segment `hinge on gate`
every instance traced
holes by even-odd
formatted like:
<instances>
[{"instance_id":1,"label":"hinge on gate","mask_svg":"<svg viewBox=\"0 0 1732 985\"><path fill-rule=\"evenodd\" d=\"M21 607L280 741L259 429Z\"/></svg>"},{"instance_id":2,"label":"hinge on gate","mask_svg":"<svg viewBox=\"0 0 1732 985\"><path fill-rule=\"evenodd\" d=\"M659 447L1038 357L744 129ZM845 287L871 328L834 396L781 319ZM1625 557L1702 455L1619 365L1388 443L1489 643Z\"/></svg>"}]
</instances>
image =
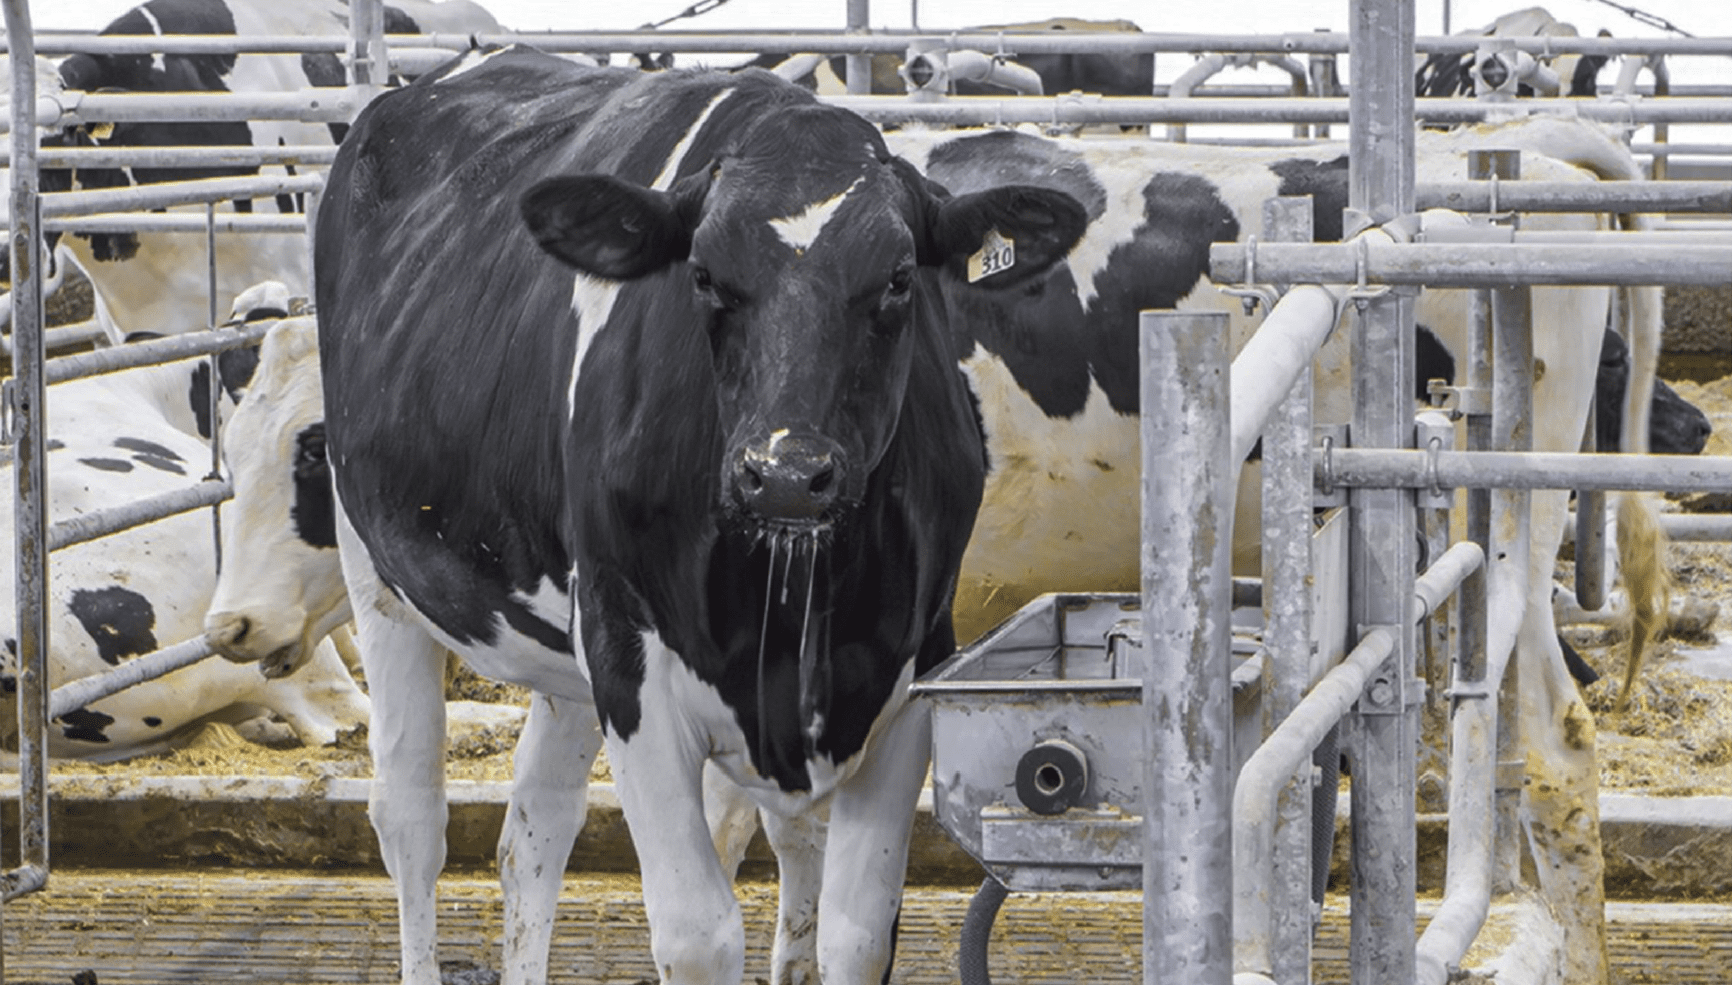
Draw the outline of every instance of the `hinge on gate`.
<instances>
[{"instance_id":1,"label":"hinge on gate","mask_svg":"<svg viewBox=\"0 0 1732 985\"><path fill-rule=\"evenodd\" d=\"M1349 447L1349 427L1345 424L1323 424L1313 426L1313 453L1319 473L1313 495L1313 507L1319 509L1346 506L1348 501L1346 488L1335 485L1332 480L1333 472L1333 453L1336 449Z\"/></svg>"}]
</instances>

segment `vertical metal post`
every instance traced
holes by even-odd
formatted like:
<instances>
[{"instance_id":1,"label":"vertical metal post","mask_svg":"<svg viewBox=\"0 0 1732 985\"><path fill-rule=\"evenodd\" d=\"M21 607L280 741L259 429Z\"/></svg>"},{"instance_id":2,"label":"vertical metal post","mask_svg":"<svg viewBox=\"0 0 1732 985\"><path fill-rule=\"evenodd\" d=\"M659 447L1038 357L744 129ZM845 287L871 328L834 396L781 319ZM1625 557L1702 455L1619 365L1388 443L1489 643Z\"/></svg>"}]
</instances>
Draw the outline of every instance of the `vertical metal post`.
<instances>
[{"instance_id":1,"label":"vertical metal post","mask_svg":"<svg viewBox=\"0 0 1732 985\"><path fill-rule=\"evenodd\" d=\"M1265 671L1264 737L1285 720L1303 696L1310 682L1312 638L1311 603L1312 466L1311 462L1313 373L1307 368L1272 414L1263 432L1262 544ZM1309 765L1289 780L1278 796L1274 854L1272 970L1274 979L1284 985L1307 985L1310 981L1313 926L1312 877L1312 780ZM1313 238L1311 198L1306 196L1272 198L1264 203L1263 234L1266 241L1310 242Z\"/></svg>"},{"instance_id":2,"label":"vertical metal post","mask_svg":"<svg viewBox=\"0 0 1732 985\"><path fill-rule=\"evenodd\" d=\"M1142 526L1142 613L1147 664L1142 673L1144 712L1143 828L1144 906L1143 980L1146 985L1228 985L1232 971L1232 869L1231 865L1232 705L1230 682L1230 560L1236 463L1230 461L1228 317L1222 312L1143 312L1141 316Z\"/></svg>"},{"instance_id":3,"label":"vertical metal post","mask_svg":"<svg viewBox=\"0 0 1732 985\"><path fill-rule=\"evenodd\" d=\"M220 417L222 385L219 355L213 352L205 358L210 384L207 395L207 407L211 430L211 478L221 478L221 434ZM206 242L208 265L208 310L207 329L214 329L218 323L219 300L217 293L217 256L215 226L215 203L206 203ZM212 530L215 570L220 575L222 564L221 503L211 505Z\"/></svg>"},{"instance_id":4,"label":"vertical metal post","mask_svg":"<svg viewBox=\"0 0 1732 985\"><path fill-rule=\"evenodd\" d=\"M1397 645L1362 695L1352 722L1352 873L1350 966L1354 983L1386 983L1411 979L1415 966L1415 762L1418 706L1413 693L1415 537L1414 496L1410 490L1356 489L1350 496L1351 619L1361 633L1382 625L1396 634ZM1414 6L1410 0L1354 0L1349 40L1354 59L1350 106L1350 207L1375 224L1412 212L1415 138L1413 95ZM1351 440L1356 447L1404 448L1412 445L1413 296L1392 290L1363 301L1354 329Z\"/></svg>"},{"instance_id":5,"label":"vertical metal post","mask_svg":"<svg viewBox=\"0 0 1732 985\"><path fill-rule=\"evenodd\" d=\"M1492 382L1491 448L1502 451L1531 451L1534 366L1531 320L1531 291L1523 285L1490 291ZM1522 831L1520 817L1524 757L1519 704L1521 666L1512 658L1504 672L1500 689L1494 805L1496 825L1493 853L1493 892L1504 892L1519 886ZM1501 595L1520 589L1519 599L1528 598L1530 491L1516 489L1491 490L1487 521L1489 537L1487 582ZM1501 180L1520 179L1520 154L1516 151L1489 151L1478 166ZM1487 635L1502 647L1506 632L1491 633ZM1517 612L1526 604L1515 603Z\"/></svg>"},{"instance_id":6,"label":"vertical metal post","mask_svg":"<svg viewBox=\"0 0 1732 985\"><path fill-rule=\"evenodd\" d=\"M49 626L45 611L48 594L48 547L45 455L45 396L40 203L37 168L36 65L33 30L26 0L4 0L5 21L11 46L11 225L9 247L14 281L12 293L13 375L6 385L4 408L14 442L16 586L20 802L20 868L4 875L0 896L7 899L43 886L49 860L46 736L48 700L47 659Z\"/></svg>"},{"instance_id":7,"label":"vertical metal post","mask_svg":"<svg viewBox=\"0 0 1732 985\"><path fill-rule=\"evenodd\" d=\"M384 41L384 6L381 0L353 0L350 5L352 47L351 51L350 84L366 90L357 104L362 105L371 100L389 80L389 63Z\"/></svg>"},{"instance_id":8,"label":"vertical metal post","mask_svg":"<svg viewBox=\"0 0 1732 985\"><path fill-rule=\"evenodd\" d=\"M868 54L848 54L845 59L846 92L851 95L871 94L872 90L872 56ZM847 0L847 31L851 34L868 34L870 27L870 0Z\"/></svg>"}]
</instances>

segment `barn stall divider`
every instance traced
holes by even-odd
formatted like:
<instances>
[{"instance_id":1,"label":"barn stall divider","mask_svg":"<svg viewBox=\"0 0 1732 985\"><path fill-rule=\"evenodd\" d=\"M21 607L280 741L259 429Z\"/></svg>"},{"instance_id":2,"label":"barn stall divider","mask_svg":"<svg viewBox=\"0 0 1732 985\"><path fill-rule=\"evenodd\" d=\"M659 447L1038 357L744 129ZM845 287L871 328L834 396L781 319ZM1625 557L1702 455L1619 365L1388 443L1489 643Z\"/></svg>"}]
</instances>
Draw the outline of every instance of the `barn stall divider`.
<instances>
[{"instance_id":1,"label":"barn stall divider","mask_svg":"<svg viewBox=\"0 0 1732 985\"><path fill-rule=\"evenodd\" d=\"M1463 910L1467 917L1434 919L1437 935L1430 933L1414 949L1412 835L1414 822L1412 764L1390 751L1404 749L1414 733L1411 614L1416 591L1424 609L1434 608L1440 586L1412 580L1412 551L1413 508L1408 490L1495 485L1512 488L1554 487L1560 481L1579 488L1649 489L1724 488L1732 479L1732 471L1696 462L1636 461L1609 474L1601 463L1582 464L1566 456L1534 456L1513 451L1498 459L1480 451L1415 450L1411 403L1401 389L1370 379L1362 380L1367 394L1387 390L1357 409L1353 430L1355 447L1334 447L1327 456L1313 456L1309 428L1288 428L1290 439L1283 479L1289 491L1272 500L1309 500L1313 484L1352 489L1357 513L1367 521L1355 533L1354 622L1368 629L1366 642L1343 675L1364 674L1376 666L1375 685L1362 697L1354 719L1365 775L1356 774L1355 797L1365 788L1365 803L1353 812L1356 854L1378 860L1355 866L1353 959L1354 981L1402 980L1420 959L1427 978L1458 960L1477 931L1489 892L1481 880L1463 895L1452 890L1444 911ZM967 97L920 103L900 98L864 96L868 54L907 51L912 38L893 35L797 35L576 32L523 38L545 47L574 51L640 50L648 39L673 50L827 52L848 55L851 95L836 100L878 122L920 120L950 124L1034 122L1039 124L1257 122L1308 124L1350 123L1355 155L1379 156L1366 187L1354 186L1355 205L1378 222L1389 222L1431 204L1470 208L1482 201L1485 210L1541 208L1541 204L1516 198L1530 190L1495 183L1431 190L1402 186L1399 156L1412 153L1410 120L1417 118L1443 123L1472 122L1488 115L1487 104L1474 100L1427 100L1414 110L1410 53L1415 49L1411 10L1388 0L1357 3L1350 35L1311 34L1200 40L1190 36L1066 37L955 33L942 38L921 37L922 44L1010 52L1098 50L1116 52L1197 51L1306 53L1326 57L1356 50L1362 78L1378 82L1352 91L1349 98L1261 99L1247 102L1186 95L1176 99L1062 96L1007 99ZM1181 830L1197 836L1194 845L1162 834L1152 822L1146 827L1141 859L1145 870L1145 981L1225 981L1234 969L1248 981L1306 981L1310 969L1276 972L1268 952L1289 956L1294 937L1272 938L1259 928L1239 937L1239 967L1230 970L1221 957L1235 949L1228 937L1236 909L1257 923L1267 915L1255 883L1242 883L1221 835L1236 826L1267 824L1268 818L1232 818L1228 801L1232 790L1217 756L1210 758L1231 725L1221 720L1221 632L1225 625L1218 606L1228 580L1217 575L1192 580L1200 560L1167 554L1159 559L1174 566L1168 577L1144 579L1188 594L1175 599L1144 598L1144 639L1170 643L1154 659L1168 661L1172 672L1192 684L1175 707L1147 700L1146 790L1157 791L1159 810L1177 810L1165 831ZM75 217L75 213L212 201L243 194L272 194L284 190L316 192L316 178L294 185L248 182L174 189L163 186L117 193L78 193L79 197L42 199L35 185L35 164L95 164L142 152L36 149L34 126L22 125L13 132L12 250L19 288L12 298L17 367L12 409L18 438L20 631L21 781L26 818L21 836L25 866L5 875L0 887L8 899L40 887L48 874L44 755L39 734L53 716L44 690L46 549L55 542L40 501L42 438L33 413L42 406L42 387L57 371L42 368L40 272L33 261L35 236L47 225L67 229L176 228L188 231L293 231L295 221L258 217L173 214L122 219ZM1510 270L1521 270L1534 283L1700 283L1727 268L1725 245L1685 250L1646 238L1638 248L1617 247L1625 263L1565 263L1562 248L1525 242L1517 236L1499 258L1502 265L1478 277L1440 273L1487 255L1488 244L1449 248L1406 244L1330 247L1257 245L1216 248L1217 280L1227 281L1236 262L1247 282L1344 282L1357 284L1353 302L1362 312L1356 343L1398 353L1405 332L1398 328L1403 295L1382 290L1384 283L1499 287L1508 307L1520 308L1519 297L1506 293ZM12 44L14 119L61 125L89 120L285 117L328 121L349 119L379 86L370 66L397 64L398 49L385 50L378 3L357 1L353 39L74 39L80 50L338 51L351 54L352 87L268 96L153 97L89 94L71 104L44 108L34 103L28 11L22 0L5 0L5 11ZM1572 108L1579 115L1632 124L1689 121L1732 122L1732 101L1712 96L1672 97L1663 101L1587 103ZM1726 184L1673 182L1657 194L1650 186L1596 188L1605 196L1568 204L1574 207L1687 209L1692 206L1726 212ZM1497 715L1490 698L1501 662L1492 659L1476 695L1468 679L1457 695L1457 732L1471 737L1457 746L1483 753ZM1618 41L1607 39L1554 39L1544 42L1549 51L1655 52L1661 54L1723 53L1724 40ZM405 58L427 63L476 42L517 40L511 36L451 39L434 35L410 40ZM328 148L290 148L257 152L257 160L312 165L328 161ZM185 162L227 160L248 152L145 152L128 160ZM1490 766L1483 754L1468 764L1452 790L1490 791ZM1273 658L1264 664L1285 711L1305 706L1291 681L1282 677ZM1452 806L1453 821L1464 820L1456 808L1489 823L1488 797L1462 793L1464 803ZM1271 653L1309 637L1282 632L1278 616L1264 629ZM1210 396L1164 394L1176 406L1224 407L1220 391ZM1419 50L1475 50L1472 40L1428 38ZM1648 279L1623 279L1630 258L1650 253L1655 262L1643 265ZM1197 374L1153 374L1164 387L1144 386L1145 400L1159 399L1166 383ZM1264 589L1277 615L1288 597L1277 580ZM1514 833L1502 828L1496 837L1501 859L1508 860ZM850 23L865 25L865 3L849 0ZM1174 460L1190 465L1227 460L1204 453ZM1291 730L1316 728L1309 705ZM1169 454L1181 445L1164 436L1148 438ZM1270 775L1286 786L1291 771L1284 760ZM1274 839L1291 838L1298 827L1275 823ZM1204 333L1183 344L1206 347L1211 329L1191 329ZM1310 936L1310 921L1287 920L1286 925ZM1237 461L1240 429L1235 413L1232 461ZM1326 690L1358 697L1359 687L1332 686ZM1145 329L1145 343L1155 350L1166 344ZM1377 577L1365 577L1365 559L1376 559ZM244 344L220 332L217 347ZM214 485L194 507L221 497ZM1537 41L1514 43L1515 49L1540 51ZM1279 461L1278 441L1270 440L1270 463ZM1472 551L1450 554L1452 569ZM1179 510L1169 515L1191 520L1198 513ZM1303 613L1289 612L1285 618L1303 622ZM1200 719L1183 713L1185 708L1207 714ZM1317 319L1308 331L1328 331ZM1145 536L1144 555L1149 559L1151 537ZM1185 359L1178 368L1194 368L1196 361ZM1283 716L1279 711L1271 724L1279 729ZM1195 964L1176 959L1179 955L1194 956ZM1300 778L1288 790L1309 786ZM1297 567L1286 577L1304 578ZM1457 569L1444 582L1467 573ZM1298 401L1283 405L1290 415ZM1294 290L1295 299L1313 289ZM1245 836L1260 841L1265 832ZM1496 815L1507 822L1509 809ZM1219 475L1206 485L1220 486Z\"/></svg>"}]
</instances>

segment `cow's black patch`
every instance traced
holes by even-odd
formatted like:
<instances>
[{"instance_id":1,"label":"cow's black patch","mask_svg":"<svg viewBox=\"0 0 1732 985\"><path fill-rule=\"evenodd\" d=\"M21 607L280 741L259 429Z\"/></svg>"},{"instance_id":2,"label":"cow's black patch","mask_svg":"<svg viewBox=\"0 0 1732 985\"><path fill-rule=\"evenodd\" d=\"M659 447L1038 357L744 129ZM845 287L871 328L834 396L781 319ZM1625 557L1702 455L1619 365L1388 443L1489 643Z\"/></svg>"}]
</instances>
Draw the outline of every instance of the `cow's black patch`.
<instances>
[{"instance_id":1,"label":"cow's black patch","mask_svg":"<svg viewBox=\"0 0 1732 985\"><path fill-rule=\"evenodd\" d=\"M176 462L185 461L180 455L163 445L144 439L128 437L114 439L113 446L133 452L140 456L146 456Z\"/></svg>"},{"instance_id":2,"label":"cow's black patch","mask_svg":"<svg viewBox=\"0 0 1732 985\"><path fill-rule=\"evenodd\" d=\"M102 471L123 473L132 471L134 467L131 461L111 458L82 458L78 460L81 464Z\"/></svg>"},{"instance_id":3,"label":"cow's black patch","mask_svg":"<svg viewBox=\"0 0 1732 985\"><path fill-rule=\"evenodd\" d=\"M1139 400L1137 312L1145 308L1173 308L1206 277L1209 244L1238 238L1239 222L1207 178L1165 171L1151 176L1143 190L1144 215L1131 240L1116 247L1094 279L1094 295L1085 306L1068 265L1061 265L1017 291L994 290L948 281L944 288L950 322L973 330L976 342L1003 361L1019 385L1049 418L1071 417L1083 410L1093 381L1102 388L1115 412L1136 414ZM997 132L951 141L934 149L926 167L930 178L954 192L1011 184L1032 184L1063 191L1082 203L1092 222L1106 210L1106 193L1082 156L1058 143L1015 132Z\"/></svg>"},{"instance_id":4,"label":"cow's black patch","mask_svg":"<svg viewBox=\"0 0 1732 985\"><path fill-rule=\"evenodd\" d=\"M115 719L111 716L101 712L80 708L67 713L56 719L61 723L64 736L68 739L96 743L106 743L111 741L105 732L106 728L114 723Z\"/></svg>"},{"instance_id":5,"label":"cow's black patch","mask_svg":"<svg viewBox=\"0 0 1732 985\"><path fill-rule=\"evenodd\" d=\"M294 492L291 515L298 537L311 546L322 548L336 547L334 524L334 501L325 438L325 424L321 421L308 426L295 436L295 451L292 469Z\"/></svg>"},{"instance_id":6,"label":"cow's black patch","mask_svg":"<svg viewBox=\"0 0 1732 985\"><path fill-rule=\"evenodd\" d=\"M157 728L161 726L163 721L160 717L154 716L145 716L142 720L147 727L153 728Z\"/></svg>"},{"instance_id":7,"label":"cow's black patch","mask_svg":"<svg viewBox=\"0 0 1732 985\"><path fill-rule=\"evenodd\" d=\"M1277 193L1283 196L1313 196L1313 239L1317 242L1339 242L1344 234L1343 212L1348 202L1349 159L1344 156L1328 161L1293 159L1272 164L1270 169L1281 179Z\"/></svg>"},{"instance_id":8,"label":"cow's black patch","mask_svg":"<svg viewBox=\"0 0 1732 985\"><path fill-rule=\"evenodd\" d=\"M155 613L150 601L138 592L118 586L96 589L75 589L68 602L68 608L96 645L99 656L110 665L118 665L123 659L155 651L159 647L154 635Z\"/></svg>"},{"instance_id":9,"label":"cow's black patch","mask_svg":"<svg viewBox=\"0 0 1732 985\"><path fill-rule=\"evenodd\" d=\"M1428 398L1430 380L1441 380L1446 385L1455 385L1456 359L1438 336L1426 326L1416 324L1415 371L1416 386L1415 399L1425 402Z\"/></svg>"}]
</instances>

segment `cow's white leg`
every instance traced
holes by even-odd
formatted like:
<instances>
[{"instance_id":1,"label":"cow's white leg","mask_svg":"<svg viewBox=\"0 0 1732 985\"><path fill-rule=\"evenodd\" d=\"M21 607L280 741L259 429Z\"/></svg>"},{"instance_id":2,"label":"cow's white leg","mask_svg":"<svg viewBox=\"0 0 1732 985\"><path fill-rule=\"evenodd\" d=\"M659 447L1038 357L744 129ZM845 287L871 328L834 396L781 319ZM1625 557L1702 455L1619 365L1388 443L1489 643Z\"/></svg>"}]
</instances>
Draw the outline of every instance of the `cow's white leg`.
<instances>
[{"instance_id":1,"label":"cow's white leg","mask_svg":"<svg viewBox=\"0 0 1732 985\"><path fill-rule=\"evenodd\" d=\"M706 818L715 848L727 878L732 882L736 877L759 823L758 807L743 788L730 779L712 762L707 762L703 770L702 783Z\"/></svg>"},{"instance_id":2,"label":"cow's white leg","mask_svg":"<svg viewBox=\"0 0 1732 985\"><path fill-rule=\"evenodd\" d=\"M369 815L380 844L382 858L397 890L401 941L401 979L404 985L438 985L440 977L436 956L436 881L445 861L447 812L444 779L445 726L444 683L445 650L413 623L392 621L370 603L357 606L362 656L373 704L369 741L375 774L370 793ZM380 601L389 604L397 601L380 588Z\"/></svg>"},{"instance_id":3,"label":"cow's white leg","mask_svg":"<svg viewBox=\"0 0 1732 985\"><path fill-rule=\"evenodd\" d=\"M795 816L785 817L767 810L763 816L765 831L778 860L779 888L778 919L772 957L770 982L774 985L819 985L817 954L818 906L823 882L826 823L824 810L812 810Z\"/></svg>"},{"instance_id":4,"label":"cow's white leg","mask_svg":"<svg viewBox=\"0 0 1732 985\"><path fill-rule=\"evenodd\" d=\"M678 658L652 634L643 635L645 678L640 691L643 700L637 726L627 739L608 729L605 742L618 796L639 855L644 902L651 933L651 950L663 985L733 985L743 978L744 936L740 907L716 852L703 810L702 772L709 749L709 737L685 711L678 697L700 687Z\"/></svg>"},{"instance_id":5,"label":"cow's white leg","mask_svg":"<svg viewBox=\"0 0 1732 985\"><path fill-rule=\"evenodd\" d=\"M927 704L916 701L904 706L869 746L867 758L837 791L831 803L820 908L818 943L821 980L828 985L878 985L892 957L892 929L900 906L911 828L919 794L924 784L930 752L930 716Z\"/></svg>"},{"instance_id":6,"label":"cow's white leg","mask_svg":"<svg viewBox=\"0 0 1732 985\"><path fill-rule=\"evenodd\" d=\"M594 705L538 694L534 698L514 756L514 782L497 851L505 909L503 980L507 985L538 985L546 980L552 927L563 874L576 838L584 822L589 771L602 742Z\"/></svg>"}]
</instances>

